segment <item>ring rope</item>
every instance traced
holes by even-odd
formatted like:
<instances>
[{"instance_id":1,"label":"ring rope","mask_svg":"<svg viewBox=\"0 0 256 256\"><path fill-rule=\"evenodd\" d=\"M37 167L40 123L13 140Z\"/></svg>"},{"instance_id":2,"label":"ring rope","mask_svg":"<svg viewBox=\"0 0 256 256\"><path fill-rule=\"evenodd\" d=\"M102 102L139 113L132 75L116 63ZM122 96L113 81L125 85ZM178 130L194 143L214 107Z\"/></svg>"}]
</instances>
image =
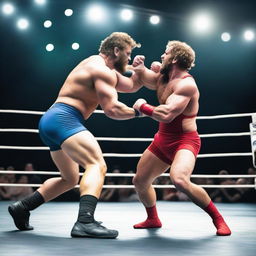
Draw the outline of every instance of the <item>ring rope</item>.
<instances>
[{"instance_id":1,"label":"ring rope","mask_svg":"<svg viewBox=\"0 0 256 256\"><path fill-rule=\"evenodd\" d=\"M202 154L198 154L197 158L203 158L220 157L224 157L243 156L251 156L254 154L251 152L238 152L234 153L220 153ZM49 148L47 147L21 146L0 146L0 149L22 150L49 150ZM142 155L141 153L137 154L129 153L103 153L103 157L139 157Z\"/></svg>"},{"instance_id":2,"label":"ring rope","mask_svg":"<svg viewBox=\"0 0 256 256\"><path fill-rule=\"evenodd\" d=\"M254 184L241 184L237 185L199 185L200 187L209 188L248 188L256 188L256 185ZM43 184L24 184L20 183L18 184L4 183L0 183L0 186L9 187L39 187ZM103 188L135 188L134 185L103 185ZM175 188L175 186L173 185L153 185L154 188ZM79 185L77 185L73 188L79 188Z\"/></svg>"},{"instance_id":3,"label":"ring rope","mask_svg":"<svg viewBox=\"0 0 256 256\"><path fill-rule=\"evenodd\" d=\"M240 117L245 117L250 116L250 117L256 114L256 113L242 113L238 114L230 114L222 115L204 116L198 116L195 118L199 120L206 119L219 119L223 118ZM44 111L36 111L22 110L18 110L0 109L0 113L7 113L24 114L28 114L41 115L45 113ZM95 110L94 113L104 113L104 111L102 110Z\"/></svg>"},{"instance_id":4,"label":"ring rope","mask_svg":"<svg viewBox=\"0 0 256 256\"><path fill-rule=\"evenodd\" d=\"M194 178L256 178L256 175L250 174L252 175L242 174L237 174L233 175L231 174L227 175L223 175L213 174L214 175L208 174L197 174L193 175L192 173L191 177ZM59 175L60 173L61 172L53 171L16 171L0 170L0 174L26 174L48 175ZM135 173L106 173L106 176L109 177L134 177L135 175ZM168 173L164 173L159 176L168 177L169 177L169 174ZM79 173L81 177L83 174L83 173Z\"/></svg>"},{"instance_id":5,"label":"ring rope","mask_svg":"<svg viewBox=\"0 0 256 256\"><path fill-rule=\"evenodd\" d=\"M44 111L37 111L21 110L15 110L3 109L5 110L1 109L3 110L0 109L0 113L5 113L20 114L27 114L38 115L42 115L46 112ZM104 111L102 110L95 110L94 113L104 113Z\"/></svg>"},{"instance_id":6,"label":"ring rope","mask_svg":"<svg viewBox=\"0 0 256 256\"><path fill-rule=\"evenodd\" d=\"M220 153L202 154L198 154L197 158L203 158L220 157L224 157L243 156L251 156L254 154L251 152L238 152L234 153ZM49 148L47 147L21 146L0 146L0 149L22 150L49 150ZM103 153L103 157L139 157L142 155L141 153L137 154L129 153Z\"/></svg>"},{"instance_id":7,"label":"ring rope","mask_svg":"<svg viewBox=\"0 0 256 256\"><path fill-rule=\"evenodd\" d=\"M152 138L136 138L112 137L97 137L95 138L99 141L151 141L154 139ZM250 136L250 132L241 132L237 133L224 133L206 134L202 134L198 136L202 138L217 137L224 137L243 136ZM16 132L39 133L39 130L37 129L24 129L6 128L2 128L4 129L0 129L0 132Z\"/></svg>"}]
</instances>

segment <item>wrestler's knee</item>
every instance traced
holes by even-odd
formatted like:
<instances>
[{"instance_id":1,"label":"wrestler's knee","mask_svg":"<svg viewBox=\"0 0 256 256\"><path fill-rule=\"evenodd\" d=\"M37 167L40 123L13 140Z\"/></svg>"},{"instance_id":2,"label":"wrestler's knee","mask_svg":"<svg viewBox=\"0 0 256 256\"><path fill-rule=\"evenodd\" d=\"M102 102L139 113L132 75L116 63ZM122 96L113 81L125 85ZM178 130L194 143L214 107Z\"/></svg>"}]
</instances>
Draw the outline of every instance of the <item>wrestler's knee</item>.
<instances>
[{"instance_id":1,"label":"wrestler's knee","mask_svg":"<svg viewBox=\"0 0 256 256\"><path fill-rule=\"evenodd\" d=\"M61 178L65 181L69 188L73 188L74 187L78 184L79 180L79 173L75 173L77 174L73 174L68 177L64 178L63 177Z\"/></svg>"},{"instance_id":2,"label":"wrestler's knee","mask_svg":"<svg viewBox=\"0 0 256 256\"><path fill-rule=\"evenodd\" d=\"M101 162L99 165L100 170L103 176L104 175L105 176L107 172L107 166L105 162Z\"/></svg>"},{"instance_id":3,"label":"wrestler's knee","mask_svg":"<svg viewBox=\"0 0 256 256\"><path fill-rule=\"evenodd\" d=\"M182 175L180 176L171 176L171 180L173 184L176 188L178 190L182 192L183 192L187 191L190 183L188 178L186 176Z\"/></svg>"},{"instance_id":4,"label":"wrestler's knee","mask_svg":"<svg viewBox=\"0 0 256 256\"><path fill-rule=\"evenodd\" d=\"M106 161L98 161L100 162L90 163L92 164L87 164L86 169L87 170L96 171L102 175L103 176L105 176L107 171L107 166L105 162Z\"/></svg>"},{"instance_id":5,"label":"wrestler's knee","mask_svg":"<svg viewBox=\"0 0 256 256\"><path fill-rule=\"evenodd\" d=\"M147 186L147 181L145 177L137 175L135 175L132 181L132 182L137 190L142 190L146 188Z\"/></svg>"}]
</instances>

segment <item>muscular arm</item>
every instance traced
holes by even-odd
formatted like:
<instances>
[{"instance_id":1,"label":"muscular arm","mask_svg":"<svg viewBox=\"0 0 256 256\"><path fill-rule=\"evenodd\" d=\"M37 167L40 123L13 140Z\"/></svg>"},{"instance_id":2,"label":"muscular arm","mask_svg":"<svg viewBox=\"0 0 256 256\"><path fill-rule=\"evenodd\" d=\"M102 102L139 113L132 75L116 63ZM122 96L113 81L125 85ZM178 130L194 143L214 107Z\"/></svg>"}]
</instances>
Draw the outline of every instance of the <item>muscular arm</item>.
<instances>
[{"instance_id":1,"label":"muscular arm","mask_svg":"<svg viewBox=\"0 0 256 256\"><path fill-rule=\"evenodd\" d=\"M142 55L138 55L134 58L133 63L133 69L138 77L138 79L143 85L149 89L154 90L156 90L157 82L160 75L160 73L157 73L145 67L144 62L145 58L146 57Z\"/></svg>"},{"instance_id":2,"label":"muscular arm","mask_svg":"<svg viewBox=\"0 0 256 256\"><path fill-rule=\"evenodd\" d=\"M138 91L143 85L138 76L134 71L130 70L129 69L129 74L131 71L131 75L130 77L125 75L119 74L121 73L116 72L118 80L118 82L116 88L116 89L118 92L131 93Z\"/></svg>"},{"instance_id":3,"label":"muscular arm","mask_svg":"<svg viewBox=\"0 0 256 256\"><path fill-rule=\"evenodd\" d=\"M140 72L142 71L137 72L137 74L140 80L143 84L143 85L149 89L154 90L156 90L157 82L158 79L160 74L153 71L145 67L144 71Z\"/></svg>"},{"instance_id":4,"label":"muscular arm","mask_svg":"<svg viewBox=\"0 0 256 256\"><path fill-rule=\"evenodd\" d=\"M190 101L193 95L197 92L197 87L193 84L180 84L167 99L165 104L160 105L154 108L153 112L151 117L157 121L169 123L170 122L177 116L181 114L185 109Z\"/></svg>"},{"instance_id":5,"label":"muscular arm","mask_svg":"<svg viewBox=\"0 0 256 256\"><path fill-rule=\"evenodd\" d=\"M131 108L124 104L118 101L118 96L117 92L115 88L116 79L115 74L107 70L103 70L98 73L94 83L95 83L95 87L99 102L105 114L109 117L113 119L121 120L130 119L134 117L135 116L135 112L133 108Z\"/></svg>"}]
</instances>

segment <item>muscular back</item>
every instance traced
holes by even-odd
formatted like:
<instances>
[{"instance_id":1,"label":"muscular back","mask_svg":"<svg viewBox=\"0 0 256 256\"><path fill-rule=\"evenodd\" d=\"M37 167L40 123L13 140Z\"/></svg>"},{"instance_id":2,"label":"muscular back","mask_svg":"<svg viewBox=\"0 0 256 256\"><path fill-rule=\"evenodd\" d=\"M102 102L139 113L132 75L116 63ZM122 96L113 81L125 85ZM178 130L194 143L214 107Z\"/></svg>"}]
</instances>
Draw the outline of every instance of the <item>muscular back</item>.
<instances>
[{"instance_id":1,"label":"muscular back","mask_svg":"<svg viewBox=\"0 0 256 256\"><path fill-rule=\"evenodd\" d=\"M103 79L108 81L111 85L115 86L117 82L117 79L114 71L113 71L107 67L103 58L98 55L94 55L84 60L77 65L71 72L68 76L63 85L55 102L62 102L68 104L77 108L83 115L86 120L97 107L99 103L97 93L95 87L95 79L99 78L104 77Z\"/></svg>"}]
</instances>

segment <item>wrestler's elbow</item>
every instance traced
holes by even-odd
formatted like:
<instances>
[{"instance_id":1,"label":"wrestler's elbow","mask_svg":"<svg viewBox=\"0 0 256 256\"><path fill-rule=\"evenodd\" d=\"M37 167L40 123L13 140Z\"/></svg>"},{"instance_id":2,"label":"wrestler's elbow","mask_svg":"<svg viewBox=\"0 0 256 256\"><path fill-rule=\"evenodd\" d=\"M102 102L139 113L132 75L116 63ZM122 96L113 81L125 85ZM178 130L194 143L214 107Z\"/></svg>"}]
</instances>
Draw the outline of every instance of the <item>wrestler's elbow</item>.
<instances>
[{"instance_id":1,"label":"wrestler's elbow","mask_svg":"<svg viewBox=\"0 0 256 256\"><path fill-rule=\"evenodd\" d=\"M165 123L169 123L174 119L172 118L168 115L163 115L157 119L160 119L158 121Z\"/></svg>"},{"instance_id":2,"label":"wrestler's elbow","mask_svg":"<svg viewBox=\"0 0 256 256\"><path fill-rule=\"evenodd\" d=\"M116 117L117 113L116 109L113 107L107 107L109 108L104 108L104 112L107 117L114 119Z\"/></svg>"},{"instance_id":3,"label":"wrestler's elbow","mask_svg":"<svg viewBox=\"0 0 256 256\"><path fill-rule=\"evenodd\" d=\"M166 111L162 113L161 113L158 118L158 121L165 123L169 123L173 121L176 117L177 115L178 117L179 113L175 111Z\"/></svg>"},{"instance_id":4,"label":"wrestler's elbow","mask_svg":"<svg viewBox=\"0 0 256 256\"><path fill-rule=\"evenodd\" d=\"M122 117L123 112L122 108L122 104L121 104L118 102L114 102L111 104L109 104L103 108L103 110L106 116L112 119L119 119L121 115Z\"/></svg>"}]
</instances>

